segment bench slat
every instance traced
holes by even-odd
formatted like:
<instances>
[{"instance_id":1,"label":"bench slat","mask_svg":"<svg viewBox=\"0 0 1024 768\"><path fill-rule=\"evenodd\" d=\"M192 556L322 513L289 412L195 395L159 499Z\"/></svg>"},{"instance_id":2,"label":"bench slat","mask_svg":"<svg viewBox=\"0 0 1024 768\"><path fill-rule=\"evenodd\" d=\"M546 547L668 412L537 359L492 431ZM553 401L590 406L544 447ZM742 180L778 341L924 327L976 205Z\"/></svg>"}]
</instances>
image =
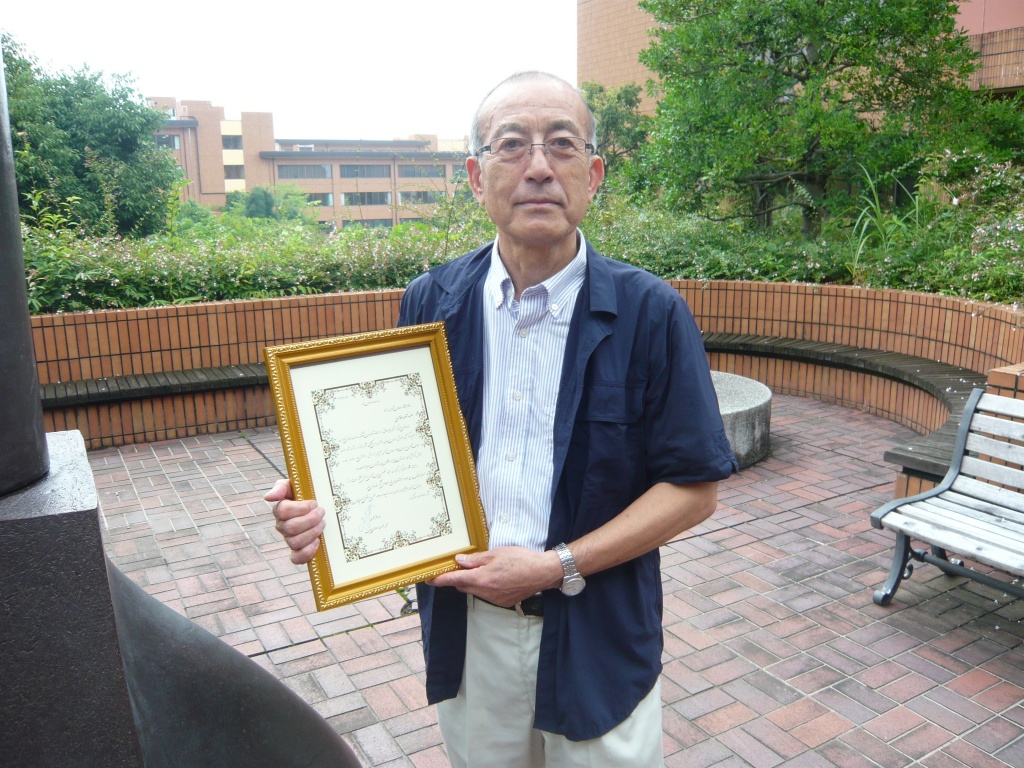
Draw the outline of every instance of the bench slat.
<instances>
[{"instance_id":1,"label":"bench slat","mask_svg":"<svg viewBox=\"0 0 1024 768\"><path fill-rule=\"evenodd\" d=\"M960 507L948 501L940 502L940 496L930 500L912 503L899 508L900 512L958 533L968 540L1004 546L1024 553L1024 528L1005 519L998 518L988 513L967 507Z\"/></svg>"},{"instance_id":2,"label":"bench slat","mask_svg":"<svg viewBox=\"0 0 1024 768\"><path fill-rule=\"evenodd\" d=\"M1024 511L1018 511L1003 505L993 504L989 501L972 496L965 495L949 490L934 498L933 500L947 500L953 503L972 508L1010 521L1014 524L1024 526Z\"/></svg>"},{"instance_id":3,"label":"bench slat","mask_svg":"<svg viewBox=\"0 0 1024 768\"><path fill-rule=\"evenodd\" d=\"M1008 462L1015 463L1024 462L1024 452L1022 446L994 439L973 433L973 422L972 425L972 432L968 437L965 448L980 455L1001 459Z\"/></svg>"},{"instance_id":4,"label":"bench slat","mask_svg":"<svg viewBox=\"0 0 1024 768\"><path fill-rule=\"evenodd\" d=\"M963 493L974 498L982 499L993 504L1007 507L1020 512L1024 512L1024 495L1011 490L1002 488L961 475L956 478L951 487L955 491Z\"/></svg>"},{"instance_id":5,"label":"bench slat","mask_svg":"<svg viewBox=\"0 0 1024 768\"><path fill-rule=\"evenodd\" d=\"M964 456L961 466L961 474L965 474L970 476L987 480L1014 488L1024 488L1024 471L1019 470L1004 466L995 464L969 456Z\"/></svg>"},{"instance_id":6,"label":"bench slat","mask_svg":"<svg viewBox=\"0 0 1024 768\"><path fill-rule=\"evenodd\" d=\"M978 404L978 410L990 413L994 413L1015 418L1020 418L1024 419L1024 400L1020 400L989 394L984 394L981 398Z\"/></svg>"},{"instance_id":7,"label":"bench slat","mask_svg":"<svg viewBox=\"0 0 1024 768\"><path fill-rule=\"evenodd\" d=\"M987 434L1019 441L1024 441L1024 422L1014 422L1006 419L976 414L971 423L971 432Z\"/></svg>"},{"instance_id":8,"label":"bench slat","mask_svg":"<svg viewBox=\"0 0 1024 768\"><path fill-rule=\"evenodd\" d=\"M1024 554L1003 548L995 544L983 544L969 540L959 533L901 514L898 510L894 510L883 519L885 527L902 532L913 538L924 541L955 553L963 555L982 563L1024 577Z\"/></svg>"}]
</instances>

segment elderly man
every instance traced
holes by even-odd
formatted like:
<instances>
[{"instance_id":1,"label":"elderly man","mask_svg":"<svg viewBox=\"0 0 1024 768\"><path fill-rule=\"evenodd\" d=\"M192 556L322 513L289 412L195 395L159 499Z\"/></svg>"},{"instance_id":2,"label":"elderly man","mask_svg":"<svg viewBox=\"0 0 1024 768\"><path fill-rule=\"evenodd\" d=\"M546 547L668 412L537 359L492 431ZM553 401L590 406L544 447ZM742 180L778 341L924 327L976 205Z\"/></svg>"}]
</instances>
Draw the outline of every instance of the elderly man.
<instances>
[{"instance_id":1,"label":"elderly man","mask_svg":"<svg viewBox=\"0 0 1024 768\"><path fill-rule=\"evenodd\" d=\"M496 241L415 279L403 298L400 325L445 321L460 403L469 429L490 536L489 551L457 558L461 568L418 587L429 700L436 703L443 738L453 766L654 766L663 764L660 688L662 598L658 547L711 516L716 506L716 483L737 468L721 422L699 332L684 302L669 286L649 274L603 257L588 245L578 227L604 175L593 116L575 88L555 76L530 71L509 77L486 96L474 117L467 169L471 188L498 228ZM315 551L325 511L314 502L292 502L288 483L282 481L267 495L296 562L307 562Z\"/></svg>"}]
</instances>

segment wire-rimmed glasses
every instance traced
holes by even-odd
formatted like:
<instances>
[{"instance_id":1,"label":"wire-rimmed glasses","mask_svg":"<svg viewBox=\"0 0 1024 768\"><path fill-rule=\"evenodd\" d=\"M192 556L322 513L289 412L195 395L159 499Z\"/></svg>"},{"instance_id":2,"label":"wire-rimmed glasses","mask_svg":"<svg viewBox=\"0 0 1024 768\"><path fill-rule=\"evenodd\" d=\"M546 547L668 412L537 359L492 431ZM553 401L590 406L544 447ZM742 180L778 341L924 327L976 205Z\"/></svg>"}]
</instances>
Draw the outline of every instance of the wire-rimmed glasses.
<instances>
[{"instance_id":1,"label":"wire-rimmed glasses","mask_svg":"<svg viewBox=\"0 0 1024 768\"><path fill-rule=\"evenodd\" d=\"M558 160L567 160L572 159L587 151L594 152L596 147L584 139L576 136L558 136L548 139L541 143L532 143L521 137L510 136L496 139L489 144L480 148L476 154L488 153L499 161L513 163L520 161L528 154L532 155L533 147L541 146L548 157Z\"/></svg>"}]
</instances>

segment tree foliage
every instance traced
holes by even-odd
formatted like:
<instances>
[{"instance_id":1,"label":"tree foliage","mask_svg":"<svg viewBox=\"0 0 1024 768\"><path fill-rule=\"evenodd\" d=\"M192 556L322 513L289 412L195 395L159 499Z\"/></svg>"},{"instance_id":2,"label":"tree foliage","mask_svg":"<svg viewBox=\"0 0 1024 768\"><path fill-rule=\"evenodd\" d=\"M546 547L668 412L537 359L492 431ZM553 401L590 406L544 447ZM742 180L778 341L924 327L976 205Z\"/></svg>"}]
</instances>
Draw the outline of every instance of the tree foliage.
<instances>
[{"instance_id":1,"label":"tree foliage","mask_svg":"<svg viewBox=\"0 0 1024 768\"><path fill-rule=\"evenodd\" d=\"M9 36L1 38L16 175L22 213L31 220L41 208L53 210L72 199L78 223L92 232L146 235L163 229L183 178L169 151L156 147L153 137L166 118L148 106L126 76L105 77L86 68L71 73L49 74L41 69L34 58Z\"/></svg>"},{"instance_id":2,"label":"tree foliage","mask_svg":"<svg viewBox=\"0 0 1024 768\"><path fill-rule=\"evenodd\" d=\"M307 224L315 224L317 220L317 204L309 202L307 193L294 184L279 184L273 190L267 187L257 186L247 192L237 191L229 192L226 196L225 212L230 215L254 219L283 220L300 220Z\"/></svg>"},{"instance_id":3,"label":"tree foliage","mask_svg":"<svg viewBox=\"0 0 1024 768\"><path fill-rule=\"evenodd\" d=\"M977 114L983 98L965 88L977 58L954 23L958 3L945 0L641 0L658 23L651 46L640 57L659 78L662 91L653 150L666 198L677 204L722 215L745 214L769 225L772 211L792 204L802 207L806 233L816 232L822 216L853 192L864 171L884 183L914 177L929 156L943 150L954 126L970 126L977 144L986 142Z\"/></svg>"},{"instance_id":4,"label":"tree foliage","mask_svg":"<svg viewBox=\"0 0 1024 768\"><path fill-rule=\"evenodd\" d=\"M650 116L642 114L639 109L641 92L640 85L628 84L615 88L609 88L594 82L585 82L580 89L584 99L596 117L598 129L598 153L604 161L606 171L611 178L623 167L625 160L636 155L647 143L652 121Z\"/></svg>"}]
</instances>

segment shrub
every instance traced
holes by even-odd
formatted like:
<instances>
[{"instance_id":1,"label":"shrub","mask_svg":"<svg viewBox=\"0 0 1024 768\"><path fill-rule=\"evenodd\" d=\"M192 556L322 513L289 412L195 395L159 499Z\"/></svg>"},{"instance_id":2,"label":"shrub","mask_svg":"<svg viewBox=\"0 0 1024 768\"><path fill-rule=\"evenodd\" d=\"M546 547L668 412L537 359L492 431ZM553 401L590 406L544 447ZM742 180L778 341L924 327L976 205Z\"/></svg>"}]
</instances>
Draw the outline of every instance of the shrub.
<instances>
[{"instance_id":1,"label":"shrub","mask_svg":"<svg viewBox=\"0 0 1024 768\"><path fill-rule=\"evenodd\" d=\"M43 313L150 306L180 303L403 287L425 270L493 238L493 229L484 225L479 214L465 203L443 210L444 218L429 224L403 224L388 230L353 227L329 233L300 219L277 221L227 213L218 218L199 206L184 204L168 232L142 240L127 240L118 236L92 237L65 225L50 227L34 224L23 229L30 309L34 313Z\"/></svg>"},{"instance_id":2,"label":"shrub","mask_svg":"<svg viewBox=\"0 0 1024 768\"><path fill-rule=\"evenodd\" d=\"M901 209L882 199L870 177L862 181L861 210L826 221L821 236L809 241L801 235L799 213L782 213L771 229L756 229L738 221L717 221L672 211L657 202L605 191L595 201L581 226L594 246L605 254L648 270L662 278L719 279L837 283L924 291L1006 303L1018 302L1024 294L1024 169L1015 163L952 155L935 160L935 165L975 163L973 175L960 174L941 195L927 177ZM486 242L494 236L494 227L472 198L459 194L439 205L433 220L383 229L352 227L329 233L302 220L252 219L231 210L219 217L193 204L183 204L168 232L142 240L86 236L76 228L73 200L54 210L40 204L25 222L25 255L31 310L35 313L147 306L205 300L224 300L403 287L424 271Z\"/></svg>"}]
</instances>

